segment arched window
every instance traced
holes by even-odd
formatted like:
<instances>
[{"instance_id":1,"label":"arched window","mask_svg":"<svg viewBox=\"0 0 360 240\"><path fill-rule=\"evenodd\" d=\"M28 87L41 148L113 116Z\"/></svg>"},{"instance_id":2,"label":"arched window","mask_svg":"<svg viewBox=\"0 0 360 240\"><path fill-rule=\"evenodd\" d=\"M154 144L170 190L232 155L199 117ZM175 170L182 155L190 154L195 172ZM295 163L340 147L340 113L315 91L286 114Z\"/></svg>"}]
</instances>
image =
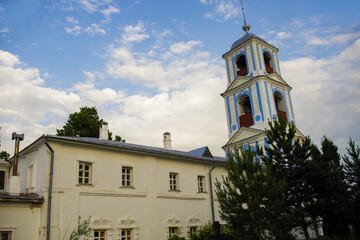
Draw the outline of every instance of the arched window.
<instances>
[{"instance_id":1,"label":"arched window","mask_svg":"<svg viewBox=\"0 0 360 240\"><path fill-rule=\"evenodd\" d=\"M240 96L238 100L238 109L239 117L240 127L248 127L254 124L253 121L252 115L252 111L250 99L248 95L246 94L244 94Z\"/></svg>"},{"instance_id":2,"label":"arched window","mask_svg":"<svg viewBox=\"0 0 360 240\"><path fill-rule=\"evenodd\" d=\"M245 55L241 54L237 57L236 61L237 75L238 76L246 76L248 74L246 62Z\"/></svg>"},{"instance_id":3,"label":"arched window","mask_svg":"<svg viewBox=\"0 0 360 240\"><path fill-rule=\"evenodd\" d=\"M273 68L274 70L273 61L271 56L268 52L264 52L263 55L265 64L266 72L268 73L272 73L274 72Z\"/></svg>"},{"instance_id":4,"label":"arched window","mask_svg":"<svg viewBox=\"0 0 360 240\"><path fill-rule=\"evenodd\" d=\"M279 119L281 118L287 122L287 115L286 110L285 101L281 93L277 91L275 91L274 96L275 102L277 113Z\"/></svg>"}]
</instances>

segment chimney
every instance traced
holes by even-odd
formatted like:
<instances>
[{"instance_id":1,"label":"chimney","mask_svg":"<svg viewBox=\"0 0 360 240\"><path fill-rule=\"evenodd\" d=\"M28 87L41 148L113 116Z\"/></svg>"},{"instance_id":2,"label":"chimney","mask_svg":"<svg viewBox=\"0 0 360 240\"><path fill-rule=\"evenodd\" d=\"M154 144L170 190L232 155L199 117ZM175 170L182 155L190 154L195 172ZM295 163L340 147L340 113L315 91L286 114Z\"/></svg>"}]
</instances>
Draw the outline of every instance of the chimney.
<instances>
[{"instance_id":1,"label":"chimney","mask_svg":"<svg viewBox=\"0 0 360 240\"><path fill-rule=\"evenodd\" d=\"M171 142L171 133L167 132L166 131L163 135L164 148L170 150L172 149Z\"/></svg>"},{"instance_id":2,"label":"chimney","mask_svg":"<svg viewBox=\"0 0 360 240\"><path fill-rule=\"evenodd\" d=\"M100 125L99 134L99 139L106 140L108 140L108 135L109 131L108 127L108 123L104 121L102 121Z\"/></svg>"},{"instance_id":3,"label":"chimney","mask_svg":"<svg viewBox=\"0 0 360 240\"><path fill-rule=\"evenodd\" d=\"M12 135L12 140L15 140L15 145L13 165L13 170L12 175L9 180L9 193L12 195L19 195L20 193L20 178L18 174L18 159L20 143L24 138L24 134L16 134L16 132L15 131Z\"/></svg>"}]
</instances>

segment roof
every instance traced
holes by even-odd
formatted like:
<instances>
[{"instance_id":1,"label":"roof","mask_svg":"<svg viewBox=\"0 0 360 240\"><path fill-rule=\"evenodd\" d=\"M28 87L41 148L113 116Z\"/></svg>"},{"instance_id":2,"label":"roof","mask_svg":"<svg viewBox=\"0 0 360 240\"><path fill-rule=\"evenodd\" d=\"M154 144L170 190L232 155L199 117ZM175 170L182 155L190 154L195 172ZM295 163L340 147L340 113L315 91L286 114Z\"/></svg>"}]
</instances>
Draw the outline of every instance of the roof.
<instances>
[{"instance_id":1,"label":"roof","mask_svg":"<svg viewBox=\"0 0 360 240\"><path fill-rule=\"evenodd\" d=\"M262 41L267 43L264 39L259 37L256 35L255 34L246 32L244 35L233 43L230 50L234 49L235 48L248 40L254 38L256 38Z\"/></svg>"},{"instance_id":2,"label":"roof","mask_svg":"<svg viewBox=\"0 0 360 240\"><path fill-rule=\"evenodd\" d=\"M20 155L32 146L44 139L51 141L65 141L74 143L87 144L95 145L101 147L108 147L112 148L132 151L160 155L183 158L211 163L227 163L227 158L223 157L212 156L209 149L206 146L200 149L206 148L203 152L203 154L199 154L197 149L188 152L155 147L147 146L116 141L97 139L99 138L81 137L71 137L65 136L47 135L43 135L38 139L20 152Z\"/></svg>"}]
</instances>

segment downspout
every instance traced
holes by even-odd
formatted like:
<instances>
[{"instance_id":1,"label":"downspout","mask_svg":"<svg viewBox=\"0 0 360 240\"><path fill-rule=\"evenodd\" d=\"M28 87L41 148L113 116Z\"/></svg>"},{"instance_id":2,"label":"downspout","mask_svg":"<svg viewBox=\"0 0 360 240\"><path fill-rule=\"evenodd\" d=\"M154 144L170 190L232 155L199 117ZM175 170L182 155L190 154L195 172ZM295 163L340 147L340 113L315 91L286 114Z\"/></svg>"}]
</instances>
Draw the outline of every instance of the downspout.
<instances>
[{"instance_id":1,"label":"downspout","mask_svg":"<svg viewBox=\"0 0 360 240\"><path fill-rule=\"evenodd\" d=\"M48 196L47 215L47 225L46 240L50 240L50 232L51 224L50 226L51 214L51 208L52 190L53 174L54 156L54 151L48 143L45 137L45 144L50 151L51 153L50 168L49 177L48 192Z\"/></svg>"},{"instance_id":2,"label":"downspout","mask_svg":"<svg viewBox=\"0 0 360 240\"><path fill-rule=\"evenodd\" d=\"M209 180L210 192L211 208L212 222L215 223L215 219L214 206L213 191L212 184L212 177L211 173L215 168L215 164L213 161L213 167L210 169L209 174Z\"/></svg>"}]
</instances>

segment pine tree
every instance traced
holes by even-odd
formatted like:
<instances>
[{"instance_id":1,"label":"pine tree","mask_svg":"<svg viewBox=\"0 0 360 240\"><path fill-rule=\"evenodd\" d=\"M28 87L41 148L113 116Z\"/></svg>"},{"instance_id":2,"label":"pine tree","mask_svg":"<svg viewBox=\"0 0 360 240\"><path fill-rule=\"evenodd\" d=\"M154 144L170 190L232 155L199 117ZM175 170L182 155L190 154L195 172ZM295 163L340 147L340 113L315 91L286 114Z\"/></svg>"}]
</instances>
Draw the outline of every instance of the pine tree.
<instances>
[{"instance_id":1,"label":"pine tree","mask_svg":"<svg viewBox=\"0 0 360 240\"><path fill-rule=\"evenodd\" d=\"M314 188L316 201L313 208L313 219L319 216L322 218L324 235L331 237L345 237L349 235L349 215L350 211L349 206L349 195L347 191L347 186L340 157L337 146L328 138L324 137L321 142L321 154L318 148L314 149L314 153L312 161L311 177L309 180Z\"/></svg>"},{"instance_id":2,"label":"pine tree","mask_svg":"<svg viewBox=\"0 0 360 240\"><path fill-rule=\"evenodd\" d=\"M358 240L360 236L360 150L359 145L355 146L355 142L350 138L349 142L349 146L347 149L347 155L343 156L345 176L350 188L351 198L350 197L351 205L351 223L355 230L355 235Z\"/></svg>"},{"instance_id":3,"label":"pine tree","mask_svg":"<svg viewBox=\"0 0 360 240\"><path fill-rule=\"evenodd\" d=\"M280 119L279 121L275 120L269 122L270 129L266 129L265 134L268 145L265 148L265 154L259 147L257 151L263 163L272 168L271 174L276 179L285 181L285 189L284 195L286 195L284 212L282 214L287 216L293 227L302 230L307 240L310 239L307 229L309 226L313 225L313 220L311 216L312 205L314 200L314 195L312 187L309 183L310 162L313 145L309 137L301 138L295 137L296 130L295 126Z\"/></svg>"},{"instance_id":4,"label":"pine tree","mask_svg":"<svg viewBox=\"0 0 360 240\"><path fill-rule=\"evenodd\" d=\"M235 239L249 240L258 239L270 239L274 237L277 239L292 239L289 235L291 228L284 232L277 226L279 222L285 223L282 213L284 198L283 192L284 182L276 179L272 177L270 167L264 167L255 157L255 153L250 149L241 149L240 153L236 152L235 155L229 154L227 167L228 171L228 175L222 178L222 181L216 180L215 184L217 197L219 202L221 218L225 220L234 235Z\"/></svg>"}]
</instances>

